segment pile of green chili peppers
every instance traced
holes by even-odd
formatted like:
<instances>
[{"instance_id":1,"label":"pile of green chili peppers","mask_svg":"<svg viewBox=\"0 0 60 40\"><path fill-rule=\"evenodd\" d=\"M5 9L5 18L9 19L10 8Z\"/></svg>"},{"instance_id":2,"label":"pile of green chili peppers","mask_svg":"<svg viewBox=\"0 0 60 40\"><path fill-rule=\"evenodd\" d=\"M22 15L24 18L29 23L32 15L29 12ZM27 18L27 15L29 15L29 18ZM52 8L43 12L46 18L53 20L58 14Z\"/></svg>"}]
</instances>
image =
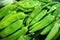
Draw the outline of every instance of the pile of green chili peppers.
<instances>
[{"instance_id":1,"label":"pile of green chili peppers","mask_svg":"<svg viewBox=\"0 0 60 40\"><path fill-rule=\"evenodd\" d=\"M59 40L60 38L60 3L58 2L57 2L50 0L23 0L19 1L15 0L15 3L13 4L9 4L1 8L0 9L0 40Z\"/></svg>"}]
</instances>

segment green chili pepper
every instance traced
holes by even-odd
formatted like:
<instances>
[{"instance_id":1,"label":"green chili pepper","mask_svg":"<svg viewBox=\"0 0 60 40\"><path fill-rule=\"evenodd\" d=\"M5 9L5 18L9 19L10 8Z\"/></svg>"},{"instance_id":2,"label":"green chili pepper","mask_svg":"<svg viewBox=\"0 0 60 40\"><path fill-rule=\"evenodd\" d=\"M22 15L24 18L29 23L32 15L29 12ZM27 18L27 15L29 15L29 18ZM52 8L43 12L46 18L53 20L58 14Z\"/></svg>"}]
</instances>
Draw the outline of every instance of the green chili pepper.
<instances>
[{"instance_id":1,"label":"green chili pepper","mask_svg":"<svg viewBox=\"0 0 60 40\"><path fill-rule=\"evenodd\" d=\"M0 9L0 18L1 18L8 14L8 12L16 8L16 5L8 5Z\"/></svg>"},{"instance_id":2,"label":"green chili pepper","mask_svg":"<svg viewBox=\"0 0 60 40\"><path fill-rule=\"evenodd\" d=\"M24 12L28 12L33 11L33 8L29 9L26 9L19 6L18 9L22 10Z\"/></svg>"},{"instance_id":3,"label":"green chili pepper","mask_svg":"<svg viewBox=\"0 0 60 40\"><path fill-rule=\"evenodd\" d=\"M60 13L60 3L56 9L53 14L54 16L58 16Z\"/></svg>"},{"instance_id":4,"label":"green chili pepper","mask_svg":"<svg viewBox=\"0 0 60 40\"><path fill-rule=\"evenodd\" d=\"M26 25L30 25L29 24L35 16L39 14L40 10L41 12L40 6L36 6L32 13L30 13L30 14L26 21ZM38 10L38 11L37 12L37 10Z\"/></svg>"},{"instance_id":5,"label":"green chili pepper","mask_svg":"<svg viewBox=\"0 0 60 40\"><path fill-rule=\"evenodd\" d=\"M57 21L52 29L47 36L45 40L51 40L57 33L59 29L60 25L60 19L58 20Z\"/></svg>"},{"instance_id":6,"label":"green chili pepper","mask_svg":"<svg viewBox=\"0 0 60 40\"><path fill-rule=\"evenodd\" d=\"M45 27L40 34L43 35L47 34L52 28L54 26L55 22L53 22L53 23L47 26L46 25L46 29Z\"/></svg>"},{"instance_id":7,"label":"green chili pepper","mask_svg":"<svg viewBox=\"0 0 60 40\"><path fill-rule=\"evenodd\" d=\"M32 21L30 24L31 25L35 24L37 22L44 16L47 14L47 10L44 10L38 14Z\"/></svg>"},{"instance_id":8,"label":"green chili pepper","mask_svg":"<svg viewBox=\"0 0 60 40\"><path fill-rule=\"evenodd\" d=\"M20 10L25 11L23 12L28 12L33 11L33 8L38 5L40 5L39 1L27 0L23 0L25 1L16 2L16 4Z\"/></svg>"},{"instance_id":9,"label":"green chili pepper","mask_svg":"<svg viewBox=\"0 0 60 40\"><path fill-rule=\"evenodd\" d=\"M57 9L57 8L60 4L60 3L58 4L56 4L51 7L48 13L52 12Z\"/></svg>"},{"instance_id":10,"label":"green chili pepper","mask_svg":"<svg viewBox=\"0 0 60 40\"><path fill-rule=\"evenodd\" d=\"M15 33L6 38L2 39L5 40L15 40L20 36L25 35L28 30L27 27L22 27L22 29L21 29Z\"/></svg>"},{"instance_id":11,"label":"green chili pepper","mask_svg":"<svg viewBox=\"0 0 60 40\"><path fill-rule=\"evenodd\" d=\"M26 15L22 12L18 12L20 13L17 13L8 18L0 23L0 29L2 29L6 27L12 23L13 22L19 19L22 19L26 17ZM13 11L13 13L14 13L14 12Z\"/></svg>"},{"instance_id":12,"label":"green chili pepper","mask_svg":"<svg viewBox=\"0 0 60 40\"><path fill-rule=\"evenodd\" d=\"M51 2L47 4L45 4L42 8L42 9L49 6L57 4L56 2Z\"/></svg>"},{"instance_id":13,"label":"green chili pepper","mask_svg":"<svg viewBox=\"0 0 60 40\"><path fill-rule=\"evenodd\" d=\"M60 30L59 30L53 39L53 40L57 40L57 39L60 35Z\"/></svg>"},{"instance_id":14,"label":"green chili pepper","mask_svg":"<svg viewBox=\"0 0 60 40\"><path fill-rule=\"evenodd\" d=\"M10 13L6 15L1 21L2 22L13 15L16 14L16 11L10 11L12 12L8 12ZM13 14L13 12L14 12L14 13Z\"/></svg>"},{"instance_id":15,"label":"green chili pepper","mask_svg":"<svg viewBox=\"0 0 60 40\"><path fill-rule=\"evenodd\" d=\"M55 18L55 16L54 16L50 14L48 15L42 20L38 22L31 27L29 28L32 30L28 31L31 33L34 32L43 28L52 22Z\"/></svg>"},{"instance_id":16,"label":"green chili pepper","mask_svg":"<svg viewBox=\"0 0 60 40\"><path fill-rule=\"evenodd\" d=\"M21 28L23 24L23 20L17 20L17 21L13 23L6 28L0 32L0 35L3 37L5 37L14 32L20 28Z\"/></svg>"},{"instance_id":17,"label":"green chili pepper","mask_svg":"<svg viewBox=\"0 0 60 40\"><path fill-rule=\"evenodd\" d=\"M27 0L23 1L16 2L17 5L22 7L23 8L33 8L39 4L40 4L39 1Z\"/></svg>"}]
</instances>

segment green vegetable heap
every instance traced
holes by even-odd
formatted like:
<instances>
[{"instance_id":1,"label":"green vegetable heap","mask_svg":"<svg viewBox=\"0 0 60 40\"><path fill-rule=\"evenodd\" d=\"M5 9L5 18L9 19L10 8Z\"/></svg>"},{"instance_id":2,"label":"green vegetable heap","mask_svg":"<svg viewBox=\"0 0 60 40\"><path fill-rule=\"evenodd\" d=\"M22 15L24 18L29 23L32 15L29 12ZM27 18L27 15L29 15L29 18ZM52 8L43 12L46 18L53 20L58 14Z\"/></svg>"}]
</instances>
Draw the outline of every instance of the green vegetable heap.
<instances>
[{"instance_id":1,"label":"green vegetable heap","mask_svg":"<svg viewBox=\"0 0 60 40\"><path fill-rule=\"evenodd\" d=\"M3 40L59 40L60 38L60 3L58 2L57 2L50 0L25 0L17 1L15 0L15 3L13 4L9 4L1 8L0 9L0 39Z\"/></svg>"}]
</instances>

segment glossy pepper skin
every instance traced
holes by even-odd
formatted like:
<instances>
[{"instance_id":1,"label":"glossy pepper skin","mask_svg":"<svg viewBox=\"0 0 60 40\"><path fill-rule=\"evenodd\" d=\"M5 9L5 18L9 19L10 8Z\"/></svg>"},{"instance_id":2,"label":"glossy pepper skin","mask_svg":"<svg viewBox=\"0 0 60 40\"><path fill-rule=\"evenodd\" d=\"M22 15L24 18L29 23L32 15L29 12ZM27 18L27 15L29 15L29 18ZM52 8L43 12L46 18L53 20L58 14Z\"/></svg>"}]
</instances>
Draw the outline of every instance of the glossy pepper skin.
<instances>
[{"instance_id":1,"label":"glossy pepper skin","mask_svg":"<svg viewBox=\"0 0 60 40\"><path fill-rule=\"evenodd\" d=\"M57 40L57 39L60 35L60 30L59 30L53 39L53 40Z\"/></svg>"},{"instance_id":2,"label":"glossy pepper skin","mask_svg":"<svg viewBox=\"0 0 60 40\"><path fill-rule=\"evenodd\" d=\"M56 35L59 30L60 24L60 19L58 20L57 21L53 27L51 31L50 31L45 40L52 40L52 38Z\"/></svg>"},{"instance_id":3,"label":"glossy pepper skin","mask_svg":"<svg viewBox=\"0 0 60 40\"><path fill-rule=\"evenodd\" d=\"M46 29L45 27L40 34L43 35L48 34L48 33L53 27L55 23L55 20L53 23L47 26L46 25Z\"/></svg>"},{"instance_id":4,"label":"glossy pepper skin","mask_svg":"<svg viewBox=\"0 0 60 40\"><path fill-rule=\"evenodd\" d=\"M2 22L8 18L14 15L15 13L16 15L16 11L11 11L0 21Z\"/></svg>"},{"instance_id":5,"label":"glossy pepper skin","mask_svg":"<svg viewBox=\"0 0 60 40\"><path fill-rule=\"evenodd\" d=\"M28 30L27 27L21 27L23 28L19 30L15 33L6 38L2 39L5 40L15 40L20 36L25 35ZM19 34L19 35L18 36L18 34Z\"/></svg>"},{"instance_id":6,"label":"glossy pepper skin","mask_svg":"<svg viewBox=\"0 0 60 40\"><path fill-rule=\"evenodd\" d=\"M48 12L49 13L50 13L57 9L57 8L60 4L60 3L53 5Z\"/></svg>"},{"instance_id":7,"label":"glossy pepper skin","mask_svg":"<svg viewBox=\"0 0 60 40\"><path fill-rule=\"evenodd\" d=\"M39 1L29 0L25 0L17 2L16 3L17 5L23 8L28 9L33 8L39 4L40 4Z\"/></svg>"},{"instance_id":8,"label":"glossy pepper skin","mask_svg":"<svg viewBox=\"0 0 60 40\"><path fill-rule=\"evenodd\" d=\"M22 1L16 2L16 4L20 10L22 10L24 12L29 12L33 11L34 7L38 5L39 3L40 5L39 1L28 0L24 0Z\"/></svg>"},{"instance_id":9,"label":"glossy pepper skin","mask_svg":"<svg viewBox=\"0 0 60 40\"><path fill-rule=\"evenodd\" d=\"M0 9L0 19L6 15L8 14L8 12L16 8L16 5L8 5Z\"/></svg>"},{"instance_id":10,"label":"glossy pepper skin","mask_svg":"<svg viewBox=\"0 0 60 40\"><path fill-rule=\"evenodd\" d=\"M26 25L29 25L31 21L32 21L34 17L38 15L41 10L40 5L39 6L37 5L32 12L31 12L26 21ZM37 12L37 10L38 10L38 11Z\"/></svg>"},{"instance_id":11,"label":"glossy pepper skin","mask_svg":"<svg viewBox=\"0 0 60 40\"><path fill-rule=\"evenodd\" d=\"M24 12L20 12L18 13L17 13L11 16L7 19L1 22L0 25L0 29L2 29L6 27L12 23L13 22L19 19L22 19L26 17L26 14L22 13ZM13 13L15 13L14 11Z\"/></svg>"},{"instance_id":12,"label":"glossy pepper skin","mask_svg":"<svg viewBox=\"0 0 60 40\"><path fill-rule=\"evenodd\" d=\"M60 15L60 2L58 6L56 9L53 14L55 16L56 16Z\"/></svg>"},{"instance_id":13,"label":"glossy pepper skin","mask_svg":"<svg viewBox=\"0 0 60 40\"><path fill-rule=\"evenodd\" d=\"M8 27L3 30L2 31L1 33L0 31L0 35L3 37L5 37L13 33L17 30L22 27L23 23L23 20L17 20L17 21L8 26L6 26Z\"/></svg>"},{"instance_id":14,"label":"glossy pepper skin","mask_svg":"<svg viewBox=\"0 0 60 40\"><path fill-rule=\"evenodd\" d=\"M32 25L36 23L37 22L47 14L47 10L44 10L42 11L31 21L30 25Z\"/></svg>"},{"instance_id":15,"label":"glossy pepper skin","mask_svg":"<svg viewBox=\"0 0 60 40\"><path fill-rule=\"evenodd\" d=\"M51 2L49 3L48 3L42 6L42 10L43 9L47 7L51 7L49 8L50 10L52 6L57 4L59 4L55 2Z\"/></svg>"},{"instance_id":16,"label":"glossy pepper skin","mask_svg":"<svg viewBox=\"0 0 60 40\"><path fill-rule=\"evenodd\" d=\"M32 33L43 28L52 22L55 18L53 15L50 14L48 15L42 20L33 25L30 29L32 29L28 32Z\"/></svg>"}]
</instances>

